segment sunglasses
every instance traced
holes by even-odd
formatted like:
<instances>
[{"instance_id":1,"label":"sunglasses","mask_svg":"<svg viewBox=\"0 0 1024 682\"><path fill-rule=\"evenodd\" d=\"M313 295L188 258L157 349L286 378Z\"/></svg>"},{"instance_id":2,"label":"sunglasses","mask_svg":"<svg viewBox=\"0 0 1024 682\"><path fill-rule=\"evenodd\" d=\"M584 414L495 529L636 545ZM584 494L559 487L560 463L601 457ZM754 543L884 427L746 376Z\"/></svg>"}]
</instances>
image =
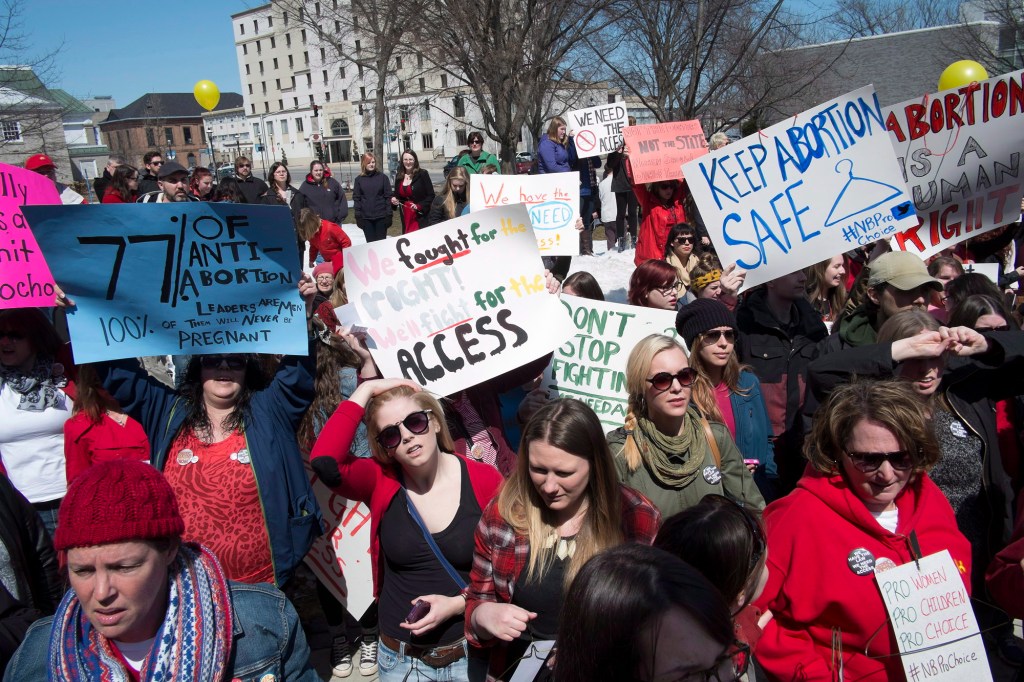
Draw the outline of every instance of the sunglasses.
<instances>
[{"instance_id":1,"label":"sunglasses","mask_svg":"<svg viewBox=\"0 0 1024 682\"><path fill-rule=\"evenodd\" d=\"M250 168L251 166L251 164L239 164L239 165L235 167L239 169L242 168Z\"/></svg>"},{"instance_id":2,"label":"sunglasses","mask_svg":"<svg viewBox=\"0 0 1024 682\"><path fill-rule=\"evenodd\" d=\"M695 238L691 236L678 236L672 240L674 244L691 244L695 243Z\"/></svg>"},{"instance_id":3,"label":"sunglasses","mask_svg":"<svg viewBox=\"0 0 1024 682\"><path fill-rule=\"evenodd\" d=\"M399 426L403 426L414 435L421 435L427 432L430 424L430 415L432 410L426 409L410 413L401 421L383 428L376 437L377 442L386 450L391 450L398 447L402 440L402 436Z\"/></svg>"},{"instance_id":4,"label":"sunglasses","mask_svg":"<svg viewBox=\"0 0 1024 682\"><path fill-rule=\"evenodd\" d=\"M217 369L224 363L229 370L241 370L245 368L247 363L244 357L225 355L205 355L200 358L200 364L203 369Z\"/></svg>"},{"instance_id":5,"label":"sunglasses","mask_svg":"<svg viewBox=\"0 0 1024 682\"><path fill-rule=\"evenodd\" d=\"M25 339L26 335L22 332L16 331L7 331L3 332L0 332L0 339L8 339L12 341L19 341Z\"/></svg>"},{"instance_id":6,"label":"sunglasses","mask_svg":"<svg viewBox=\"0 0 1024 682\"><path fill-rule=\"evenodd\" d=\"M677 380L682 388L690 387L697 376L697 372L694 368L687 367L674 374L667 372L661 372L645 380L650 383L655 390L660 391L665 391L670 389L674 380Z\"/></svg>"},{"instance_id":7,"label":"sunglasses","mask_svg":"<svg viewBox=\"0 0 1024 682\"><path fill-rule=\"evenodd\" d=\"M846 452L855 468L864 473L872 473L878 470L884 462L888 461L893 469L904 471L912 469L914 464L911 452L904 450L893 452Z\"/></svg>"},{"instance_id":8,"label":"sunglasses","mask_svg":"<svg viewBox=\"0 0 1024 682\"><path fill-rule=\"evenodd\" d=\"M1010 325L1004 324L1005 325L990 327L985 327L983 326L975 327L975 331L982 333L995 331L998 332L1006 331L1010 331L1011 329Z\"/></svg>"},{"instance_id":9,"label":"sunglasses","mask_svg":"<svg viewBox=\"0 0 1024 682\"><path fill-rule=\"evenodd\" d=\"M704 345L713 345L718 343L723 338L730 344L735 344L736 332L731 329L726 330L710 330L701 334Z\"/></svg>"},{"instance_id":10,"label":"sunglasses","mask_svg":"<svg viewBox=\"0 0 1024 682\"><path fill-rule=\"evenodd\" d=\"M164 162L162 161L152 161L147 165L154 166L160 166L164 164Z\"/></svg>"},{"instance_id":11,"label":"sunglasses","mask_svg":"<svg viewBox=\"0 0 1024 682\"><path fill-rule=\"evenodd\" d=\"M669 189L674 190L675 186L671 184L662 184L657 187L658 191Z\"/></svg>"}]
</instances>

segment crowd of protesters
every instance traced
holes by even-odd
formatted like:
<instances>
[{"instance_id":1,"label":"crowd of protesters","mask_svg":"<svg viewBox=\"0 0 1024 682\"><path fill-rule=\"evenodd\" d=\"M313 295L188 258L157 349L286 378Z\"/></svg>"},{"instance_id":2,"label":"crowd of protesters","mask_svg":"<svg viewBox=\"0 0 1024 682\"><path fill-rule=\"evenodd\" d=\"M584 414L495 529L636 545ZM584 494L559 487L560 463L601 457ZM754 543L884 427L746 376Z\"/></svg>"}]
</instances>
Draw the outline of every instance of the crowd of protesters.
<instances>
[{"instance_id":1,"label":"crowd of protesters","mask_svg":"<svg viewBox=\"0 0 1024 682\"><path fill-rule=\"evenodd\" d=\"M0 310L0 662L7 680L316 680L304 626L289 597L295 575L324 525L308 469L333 491L369 507L373 605L353 615L322 585L317 592L329 629L331 677L378 676L382 680L510 680L543 643L556 642L533 680L904 680L900 649L873 572L948 550L974 608L989 655L1019 668L1024 662L1010 619L1024 616L1024 336L1022 329L1024 230L1019 221L963 242L927 261L879 242L748 289L737 265L719 261L683 179L634 184L627 147L600 161L580 159L565 120L555 117L539 141L536 173L579 173L581 187L580 255L593 257L593 230L603 224L609 252L634 250L628 304L675 312L675 335L651 334L627 350L625 418L609 432L588 405L535 390L550 354L452 395L437 396L406 378L382 376L362 333L339 323L334 310L347 302L344 272L348 197L325 163L315 160L297 188L286 164L274 162L264 182L242 156L227 179L147 153L138 169L115 155L94 188L102 204L223 201L284 206L291 218L306 271L297 285L306 307L308 353L298 357L216 352L179 360L179 375L169 382L135 358L81 365L47 313L35 308ZM438 189L410 149L390 179L366 153L352 191L355 222L368 242L427 228L465 213L471 174L501 170L480 132L470 134L468 149ZM549 294L605 299L595 277L556 258L546 275ZM968 270L965 263L997 263L997 282ZM35 155L25 167L54 178L50 157ZM58 292L57 309L73 308L75 291ZM515 415L520 432L510 432L502 413Z\"/></svg>"}]
</instances>

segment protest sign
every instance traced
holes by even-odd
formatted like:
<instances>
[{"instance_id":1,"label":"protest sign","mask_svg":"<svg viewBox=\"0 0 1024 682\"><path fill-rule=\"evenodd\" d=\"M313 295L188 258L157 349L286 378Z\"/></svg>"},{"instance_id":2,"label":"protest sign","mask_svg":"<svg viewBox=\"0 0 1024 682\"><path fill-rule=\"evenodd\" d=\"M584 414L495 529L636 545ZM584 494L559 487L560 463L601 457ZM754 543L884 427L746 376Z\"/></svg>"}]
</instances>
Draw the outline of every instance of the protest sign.
<instances>
[{"instance_id":1,"label":"protest sign","mask_svg":"<svg viewBox=\"0 0 1024 682\"><path fill-rule=\"evenodd\" d=\"M627 110L624 103L611 103L570 111L565 116L568 126L569 132L573 134L578 158L586 158L608 154L616 150L623 142L622 131L628 124Z\"/></svg>"},{"instance_id":2,"label":"protest sign","mask_svg":"<svg viewBox=\"0 0 1024 682\"><path fill-rule=\"evenodd\" d=\"M307 354L305 307L296 287L301 271L290 213L282 207L219 203L190 202L186 203L25 207L26 215L62 288L77 305L67 316L76 359L79 363L138 356L242 352Z\"/></svg>"},{"instance_id":3,"label":"protest sign","mask_svg":"<svg viewBox=\"0 0 1024 682\"><path fill-rule=\"evenodd\" d=\"M1000 265L997 263L977 263L969 262L963 264L964 273L976 273L984 275L994 284L998 286L998 280L1000 273Z\"/></svg>"},{"instance_id":4,"label":"protest sign","mask_svg":"<svg viewBox=\"0 0 1024 682\"><path fill-rule=\"evenodd\" d=\"M55 302L54 280L22 211L22 207L29 204L42 205L62 203L52 180L35 172L0 163L0 309L24 307L53 307Z\"/></svg>"},{"instance_id":5,"label":"protest sign","mask_svg":"<svg viewBox=\"0 0 1024 682\"><path fill-rule=\"evenodd\" d=\"M370 509L363 503L348 500L330 490L312 471L307 462L307 472L311 477L311 482L327 527L327 532L316 539L304 560L320 581L357 619L373 601L373 579L370 546Z\"/></svg>"},{"instance_id":6,"label":"protest sign","mask_svg":"<svg viewBox=\"0 0 1024 682\"><path fill-rule=\"evenodd\" d=\"M438 395L448 395L518 367L553 350L570 336L569 319L556 296L547 293L542 265L525 206L518 204L466 215L401 237L352 247L345 252L346 283L350 302L355 306L360 324L368 329L367 344L383 376L411 378Z\"/></svg>"},{"instance_id":7,"label":"protest sign","mask_svg":"<svg viewBox=\"0 0 1024 682\"><path fill-rule=\"evenodd\" d=\"M910 189L919 223L899 230L892 236L891 247L912 252L926 258L960 242L1019 219L1024 188L1020 175L1020 160L1024 139L1024 71L1017 71L955 90L949 90L906 101L883 110L891 142Z\"/></svg>"},{"instance_id":8,"label":"protest sign","mask_svg":"<svg viewBox=\"0 0 1024 682\"><path fill-rule=\"evenodd\" d=\"M498 207L522 204L528 209L529 221L533 228L539 250L543 256L574 255L579 254L579 236L574 224L579 214L580 199L578 174L573 172L538 175L492 175L474 174L470 176L470 200L472 213Z\"/></svg>"},{"instance_id":9,"label":"protest sign","mask_svg":"<svg viewBox=\"0 0 1024 682\"><path fill-rule=\"evenodd\" d=\"M686 163L708 153L708 145L699 120L691 120L636 126L629 126L623 129L623 137L629 149L629 161L634 184L642 184L682 178L683 174L681 167Z\"/></svg>"},{"instance_id":10,"label":"protest sign","mask_svg":"<svg viewBox=\"0 0 1024 682\"><path fill-rule=\"evenodd\" d=\"M811 265L860 245L890 236L898 230L913 226L917 219L886 130L878 98L871 85L818 106L687 164L683 171L722 264L734 262L748 273L744 286L748 288Z\"/></svg>"},{"instance_id":11,"label":"protest sign","mask_svg":"<svg viewBox=\"0 0 1024 682\"><path fill-rule=\"evenodd\" d=\"M948 550L883 571L877 568L875 574L899 648L906 679L912 682L924 680L969 680L973 681L992 680L984 645L963 579Z\"/></svg>"},{"instance_id":12,"label":"protest sign","mask_svg":"<svg viewBox=\"0 0 1024 682\"><path fill-rule=\"evenodd\" d=\"M657 333L676 337L676 312L562 295L560 301L569 314L576 335L557 349L542 378L542 387L550 392L552 397L574 398L586 403L595 411L604 426L610 429L622 426L625 419L628 396L625 371L627 359L634 346L644 337Z\"/></svg>"}]
</instances>

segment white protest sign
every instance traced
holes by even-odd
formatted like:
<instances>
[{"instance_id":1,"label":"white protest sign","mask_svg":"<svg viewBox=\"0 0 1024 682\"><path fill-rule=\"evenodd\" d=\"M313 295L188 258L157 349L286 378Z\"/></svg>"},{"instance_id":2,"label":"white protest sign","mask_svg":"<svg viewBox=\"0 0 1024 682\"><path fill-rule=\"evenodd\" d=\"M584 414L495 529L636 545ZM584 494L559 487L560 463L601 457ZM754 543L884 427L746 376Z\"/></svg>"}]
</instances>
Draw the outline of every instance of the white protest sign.
<instances>
[{"instance_id":1,"label":"white protest sign","mask_svg":"<svg viewBox=\"0 0 1024 682\"><path fill-rule=\"evenodd\" d=\"M916 223L917 219L892 148L873 86L868 86L818 106L774 126L687 163L682 169L722 263L734 263L748 271L744 285L748 288L811 265L864 243L885 237Z\"/></svg>"},{"instance_id":2,"label":"white protest sign","mask_svg":"<svg viewBox=\"0 0 1024 682\"><path fill-rule=\"evenodd\" d=\"M522 204L528 209L529 222L533 228L539 252L544 256L575 255L579 254L579 235L575 228L575 221L579 215L580 197L578 172L568 172L539 175L520 175L474 174L470 176L470 201L472 213L498 207Z\"/></svg>"},{"instance_id":3,"label":"white protest sign","mask_svg":"<svg viewBox=\"0 0 1024 682\"><path fill-rule=\"evenodd\" d=\"M323 516L327 524L327 532L316 539L304 560L320 581L357 619L373 601L373 580L370 548L370 511L365 504L348 500L327 488L312 471L307 463L306 467Z\"/></svg>"},{"instance_id":4,"label":"white protest sign","mask_svg":"<svg viewBox=\"0 0 1024 682\"><path fill-rule=\"evenodd\" d=\"M963 263L963 268L965 273L976 273L984 275L994 284L998 286L998 279L1000 272L1000 265L997 263L974 263Z\"/></svg>"},{"instance_id":5,"label":"white protest sign","mask_svg":"<svg viewBox=\"0 0 1024 682\"><path fill-rule=\"evenodd\" d=\"M901 654L901 659L907 680L913 682L924 680L947 680L979 682L992 679L982 638L963 580L947 549L920 559L919 566L912 562L875 574Z\"/></svg>"},{"instance_id":6,"label":"white protest sign","mask_svg":"<svg viewBox=\"0 0 1024 682\"><path fill-rule=\"evenodd\" d=\"M608 154L615 151L623 142L622 131L628 124L627 110L624 103L610 103L567 112L565 119L568 125L569 132L573 134L578 158L586 158Z\"/></svg>"},{"instance_id":7,"label":"white protest sign","mask_svg":"<svg viewBox=\"0 0 1024 682\"><path fill-rule=\"evenodd\" d=\"M556 350L542 377L542 388L550 391L552 396L578 399L592 408L605 426L610 429L622 426L625 419L628 396L625 370L628 357L634 346L646 336L658 333L676 337L675 322L676 312L562 295L561 303L570 315L575 335Z\"/></svg>"},{"instance_id":8,"label":"white protest sign","mask_svg":"<svg viewBox=\"0 0 1024 682\"><path fill-rule=\"evenodd\" d=\"M1024 71L1017 71L956 90L949 90L900 103L883 110L891 142L910 189L920 224L896 231L891 241L892 248L906 250L926 258L971 237L1018 220L1024 187L1020 175L1021 152L1024 144Z\"/></svg>"},{"instance_id":9,"label":"white protest sign","mask_svg":"<svg viewBox=\"0 0 1024 682\"><path fill-rule=\"evenodd\" d=\"M557 297L547 292L542 264L525 205L516 204L463 216L401 237L350 247L345 254L346 286L358 319L368 330L367 345L383 376L412 379L438 395L449 395L516 368L552 351L571 335L570 321Z\"/></svg>"}]
</instances>

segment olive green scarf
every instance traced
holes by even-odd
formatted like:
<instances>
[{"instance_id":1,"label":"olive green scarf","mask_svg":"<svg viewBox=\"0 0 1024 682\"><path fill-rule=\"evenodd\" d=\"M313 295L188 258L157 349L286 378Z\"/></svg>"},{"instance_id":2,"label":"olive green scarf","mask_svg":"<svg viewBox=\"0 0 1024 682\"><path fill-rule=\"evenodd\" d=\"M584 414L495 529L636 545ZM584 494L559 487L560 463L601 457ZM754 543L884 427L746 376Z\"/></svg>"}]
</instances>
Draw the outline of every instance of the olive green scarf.
<instances>
[{"instance_id":1,"label":"olive green scarf","mask_svg":"<svg viewBox=\"0 0 1024 682\"><path fill-rule=\"evenodd\" d=\"M708 446L699 415L691 404L685 413L682 434L678 436L669 436L661 433L652 421L642 416L637 418L637 427L633 435L645 463L653 476L664 485L673 488L683 488L691 483L704 464L708 450Z\"/></svg>"}]
</instances>

